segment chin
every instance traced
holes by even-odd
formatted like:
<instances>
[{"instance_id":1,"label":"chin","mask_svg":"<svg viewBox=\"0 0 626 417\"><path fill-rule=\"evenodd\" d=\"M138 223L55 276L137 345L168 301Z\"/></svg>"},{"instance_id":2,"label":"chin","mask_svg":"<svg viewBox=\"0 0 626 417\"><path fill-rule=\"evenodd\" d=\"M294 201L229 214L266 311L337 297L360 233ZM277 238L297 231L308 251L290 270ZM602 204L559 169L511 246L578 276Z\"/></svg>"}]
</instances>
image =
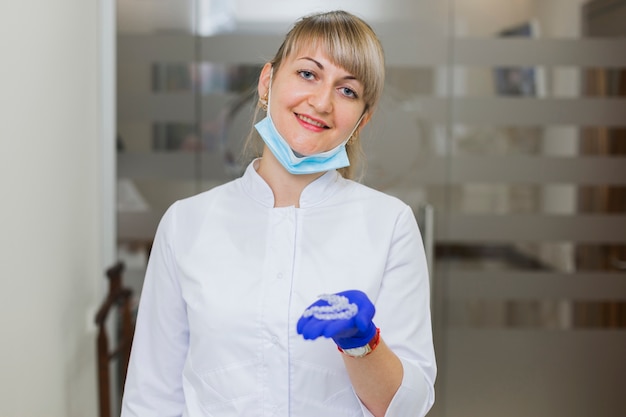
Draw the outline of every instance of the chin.
<instances>
[{"instance_id":1,"label":"chin","mask_svg":"<svg viewBox=\"0 0 626 417\"><path fill-rule=\"evenodd\" d=\"M299 147L294 147L292 146L291 148L296 155L300 157L312 155L320 152L319 150L307 148Z\"/></svg>"}]
</instances>

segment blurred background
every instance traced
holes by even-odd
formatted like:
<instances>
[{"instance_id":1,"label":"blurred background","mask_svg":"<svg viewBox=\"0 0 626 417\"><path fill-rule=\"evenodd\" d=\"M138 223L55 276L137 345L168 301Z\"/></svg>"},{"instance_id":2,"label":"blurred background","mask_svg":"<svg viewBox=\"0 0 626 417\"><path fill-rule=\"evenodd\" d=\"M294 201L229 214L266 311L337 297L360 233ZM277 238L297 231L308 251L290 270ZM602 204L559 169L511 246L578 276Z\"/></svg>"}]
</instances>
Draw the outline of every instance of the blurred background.
<instances>
[{"instance_id":1,"label":"blurred background","mask_svg":"<svg viewBox=\"0 0 626 417\"><path fill-rule=\"evenodd\" d=\"M18 215L46 201L58 201L58 213L81 202L78 224L66 213L64 227L79 226L82 233L40 223L41 229L61 234L61 239L43 237L42 245L72 247L59 255L68 261L53 269L8 268L28 277L45 270L65 288L63 293L42 277L20 287L3 283L5 296L47 286L38 298L7 300L11 312L31 308L51 312L47 318L2 322L13 342L2 357L22 354L20 345L33 352L25 360L2 362L3 391L12 394L0 402L1 416L99 416L93 317L109 291L104 271L116 261L124 262L123 284L132 290L131 309L139 297L147 258L158 220L171 203L238 177L244 168L239 159L242 143L252 126L253 96L259 69L274 53L296 18L316 11L344 9L365 18L379 34L387 55L386 89L377 113L361 135L369 161L363 183L400 198L413 207L421 228L431 267L433 328L439 369L436 404L429 417L614 417L626 415L626 119L626 0L323 0L303 3L284 0L116 0L77 8L72 0L63 0L62 12L47 5L53 23L37 25L42 53L58 47L62 53L45 55L71 70L55 93L96 84L87 95L61 101L68 109L67 120L86 112L88 123L63 146L73 151L63 162L71 168L57 179L54 164L38 170L37 178L52 176L38 200L26 200L7 214ZM112 415L117 412L120 392L119 364L112 363L108 389ZM64 383L48 391L44 383L31 385L36 373L30 362L45 370L49 383L60 376ZM56 349L46 354L66 358L52 368L39 350L46 341ZM35 138L38 131L16 125L3 138L26 128L25 138ZM108 327L114 336L119 326L115 315ZM30 394L41 399L40 405L29 404ZM55 183L65 193L46 192ZM72 69L81 62L86 65L86 73ZM47 337L32 336L45 326ZM38 157L40 164L59 150ZM16 155L27 154L28 147L22 144ZM67 29L67 21L86 21ZM48 110L58 102L48 97ZM15 52L14 61L26 56Z\"/></svg>"}]
</instances>

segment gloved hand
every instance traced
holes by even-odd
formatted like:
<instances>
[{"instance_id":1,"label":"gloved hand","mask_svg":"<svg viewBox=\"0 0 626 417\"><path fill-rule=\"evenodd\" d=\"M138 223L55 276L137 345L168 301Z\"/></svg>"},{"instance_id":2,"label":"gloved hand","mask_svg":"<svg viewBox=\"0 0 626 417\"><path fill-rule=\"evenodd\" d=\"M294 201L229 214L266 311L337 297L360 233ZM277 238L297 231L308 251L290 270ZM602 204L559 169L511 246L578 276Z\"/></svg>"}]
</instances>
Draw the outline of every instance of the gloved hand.
<instances>
[{"instance_id":1,"label":"gloved hand","mask_svg":"<svg viewBox=\"0 0 626 417\"><path fill-rule=\"evenodd\" d=\"M377 329L372 320L375 313L375 307L364 292L357 290L348 290L336 294L322 295L319 300L309 306L299 320L297 324L297 332L307 339L313 340L321 336L332 338L341 349L349 349L363 346L369 343L376 334Z\"/></svg>"}]
</instances>

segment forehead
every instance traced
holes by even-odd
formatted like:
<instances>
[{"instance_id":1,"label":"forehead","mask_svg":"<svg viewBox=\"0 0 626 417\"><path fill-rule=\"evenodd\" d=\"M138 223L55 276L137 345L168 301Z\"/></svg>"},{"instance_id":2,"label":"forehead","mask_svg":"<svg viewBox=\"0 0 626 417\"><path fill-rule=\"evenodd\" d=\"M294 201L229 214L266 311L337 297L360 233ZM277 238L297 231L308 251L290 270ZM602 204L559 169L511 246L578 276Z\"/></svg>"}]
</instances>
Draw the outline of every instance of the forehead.
<instances>
[{"instance_id":1,"label":"forehead","mask_svg":"<svg viewBox=\"0 0 626 417\"><path fill-rule=\"evenodd\" d=\"M313 60L320 63L326 70L330 67L358 79L358 76L340 63L326 48L319 44L306 44L292 50L288 56L286 56L286 60L293 62L303 60L307 60L313 63Z\"/></svg>"}]
</instances>

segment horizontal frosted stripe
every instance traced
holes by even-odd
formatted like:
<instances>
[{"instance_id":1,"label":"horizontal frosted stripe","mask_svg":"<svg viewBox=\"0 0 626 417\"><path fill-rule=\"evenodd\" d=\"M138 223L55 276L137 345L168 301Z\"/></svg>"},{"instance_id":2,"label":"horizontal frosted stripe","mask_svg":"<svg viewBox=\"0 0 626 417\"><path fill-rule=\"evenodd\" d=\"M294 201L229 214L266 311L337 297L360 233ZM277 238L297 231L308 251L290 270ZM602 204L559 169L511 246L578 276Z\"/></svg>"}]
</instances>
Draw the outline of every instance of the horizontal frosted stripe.
<instances>
[{"instance_id":1,"label":"horizontal frosted stripe","mask_svg":"<svg viewBox=\"0 0 626 417\"><path fill-rule=\"evenodd\" d=\"M528 227L537 227L527 222L517 222L514 215L501 218L501 222L491 222L488 227L498 227L497 233L484 233L484 231L458 231L452 234L448 233L442 233L442 224L435 228L435 243L461 242L472 243L491 241L508 241L513 242L534 241L577 240L584 243L624 243L626 239L624 233L626 222L626 217L615 219L612 223L615 228L611 233L604 229L598 232L601 236L595 240L578 233L568 233L567 227L578 230L577 227L584 231L593 227L593 221L605 229L612 226L611 222L602 222L601 218L597 220L599 216L594 216L590 219L585 216L580 216L563 219L557 232L542 230L532 230L527 233L518 231L524 225ZM119 228L118 232L120 239L149 239L152 235L162 213L152 212L148 213L118 213ZM581 292L585 276L596 277L609 285L618 286L618 277L611 278L611 274L593 274L571 276L573 285L578 285ZM499 270L492 273L480 272L479 275L492 279L508 276L519 277L522 273L506 270ZM553 279L555 283L564 282L567 278L563 276L556 275ZM473 222L475 216L463 216L463 222ZM592 299L595 291L603 291L599 288L589 289ZM471 280L471 273L464 272L458 277L469 275ZM435 273L442 273L437 268L435 264ZM549 220L542 218L543 223ZM487 222L476 222L483 225ZM593 282L587 279L588 284ZM625 274L621 273L622 279Z\"/></svg>"},{"instance_id":2,"label":"horizontal frosted stripe","mask_svg":"<svg viewBox=\"0 0 626 417\"><path fill-rule=\"evenodd\" d=\"M133 213L117 213L117 238L119 242L151 242L153 238L160 220L164 212L150 211L149 212Z\"/></svg>"},{"instance_id":3,"label":"horizontal frosted stripe","mask_svg":"<svg viewBox=\"0 0 626 417\"><path fill-rule=\"evenodd\" d=\"M622 417L625 409L624 392L626 385L626 361L623 356L626 351L626 332L609 329L576 329L572 331L556 331L545 329L479 329L450 327L445 329L445 337L442 342L440 380L445 382L445 396L454 400L446 402L445 416L561 417Z\"/></svg>"},{"instance_id":4,"label":"horizontal frosted stripe","mask_svg":"<svg viewBox=\"0 0 626 417\"><path fill-rule=\"evenodd\" d=\"M196 53L197 45L197 38L186 34L127 34L127 35L117 35L117 59L119 64L138 63L171 62L190 62L197 61Z\"/></svg>"},{"instance_id":5,"label":"horizontal frosted stripe","mask_svg":"<svg viewBox=\"0 0 626 417\"><path fill-rule=\"evenodd\" d=\"M480 298L476 299L452 300L447 306L447 323L453 327L466 327L478 329L491 328L514 329L545 329L556 330L603 329L626 330L626 301L619 300L601 301L554 299L509 299L505 300Z\"/></svg>"},{"instance_id":6,"label":"horizontal frosted stripe","mask_svg":"<svg viewBox=\"0 0 626 417\"><path fill-rule=\"evenodd\" d=\"M203 39L201 49L202 61L219 62L237 64L245 63L252 64L261 64L270 60L274 55L283 40L283 36L263 35L248 35L235 34L231 35L221 35ZM384 50L387 66L417 66L444 65L449 56L446 52L447 41L442 38L437 39L425 38L413 39L406 37L400 37L392 39L382 38L382 43L390 45Z\"/></svg>"},{"instance_id":7,"label":"horizontal frosted stripe","mask_svg":"<svg viewBox=\"0 0 626 417\"><path fill-rule=\"evenodd\" d=\"M419 97L414 102L405 104L404 110L425 122L440 124L452 123L457 124L501 126L526 126L557 125L626 127L626 99L604 98L552 99L509 98L476 98L456 97L452 100L443 98ZM118 96L118 120L123 121L137 121L141 120L160 121L192 121L194 116L195 96L191 93L163 93L159 94L126 94ZM208 109L214 104L214 96L203 96L202 107Z\"/></svg>"},{"instance_id":8,"label":"horizontal frosted stripe","mask_svg":"<svg viewBox=\"0 0 626 417\"><path fill-rule=\"evenodd\" d=\"M216 93L203 96L202 101L198 101L198 97L190 92L182 92L178 93L123 94L118 96L118 122L135 122L139 121L193 123L197 118L196 109L199 104L205 119L220 112L228 101L237 99L238 95L230 93Z\"/></svg>"},{"instance_id":9,"label":"horizontal frosted stripe","mask_svg":"<svg viewBox=\"0 0 626 417\"><path fill-rule=\"evenodd\" d=\"M118 61L122 63L185 62L191 62L199 60L196 50L200 51L200 60L213 62L239 64L261 64L271 59L283 40L283 36L256 34L246 36L241 34L221 35L200 39L185 34L173 35L152 35L135 34L131 35L118 35L117 52ZM386 60L388 66L438 66L445 65L449 57L446 51L448 42L445 38L428 38L412 39L404 36L396 38L383 38L382 42L393 46L386 47ZM202 44L197 44L198 39Z\"/></svg>"},{"instance_id":10,"label":"horizontal frosted stripe","mask_svg":"<svg viewBox=\"0 0 626 417\"><path fill-rule=\"evenodd\" d=\"M534 184L538 185L561 184L584 185L626 185L626 157L582 157L578 158L517 156L456 156L452 158L430 156L420 159L413 176L413 185L460 185L473 183L490 184Z\"/></svg>"},{"instance_id":11,"label":"horizontal frosted stripe","mask_svg":"<svg viewBox=\"0 0 626 417\"><path fill-rule=\"evenodd\" d=\"M442 67L449 65L450 59L449 51L451 45L449 40L444 38L430 37L417 37L402 36L398 37L381 37L381 41L385 50L385 61L387 66L408 67Z\"/></svg>"},{"instance_id":12,"label":"horizontal frosted stripe","mask_svg":"<svg viewBox=\"0 0 626 417\"><path fill-rule=\"evenodd\" d=\"M230 35L222 35L206 38L197 38L187 34L152 35L135 34L131 35L119 35L117 41L118 61L126 63L179 62L191 62L201 60L225 63L254 64L262 63L271 58L282 41L283 36L273 35L257 35L247 36L234 34ZM202 55L197 55L199 50Z\"/></svg>"},{"instance_id":13,"label":"horizontal frosted stripe","mask_svg":"<svg viewBox=\"0 0 626 417\"><path fill-rule=\"evenodd\" d=\"M560 125L621 127L626 126L626 99L604 98L550 99L487 97L454 97L452 100L426 97L419 97L412 103L405 106L405 111L414 112L418 118L431 122L443 124L449 123L473 125L510 126L539 126Z\"/></svg>"},{"instance_id":14,"label":"horizontal frosted stripe","mask_svg":"<svg viewBox=\"0 0 626 417\"><path fill-rule=\"evenodd\" d=\"M626 67L626 39L543 39L539 40L517 39L493 39L459 38L454 40L437 37L423 37L395 36L391 34L380 36L385 48L387 62L388 66L448 66L451 57L448 51L452 48L453 53L452 58L454 65L478 66L505 65L583 66L592 67ZM246 35L238 34L228 34L205 38L195 38L189 35L181 34L157 35L129 34L117 36L118 61L122 63L139 62L190 62L198 60L196 53L197 48L201 51L202 60L214 62L248 64L260 64L271 58L282 41L282 36L257 34Z\"/></svg>"},{"instance_id":15,"label":"horizontal frosted stripe","mask_svg":"<svg viewBox=\"0 0 626 417\"><path fill-rule=\"evenodd\" d=\"M435 238L437 242L473 243L498 242L566 242L607 244L612 243L626 243L626 215L621 216L615 215L527 215L523 214L509 215L491 215L435 214Z\"/></svg>"},{"instance_id":16,"label":"horizontal frosted stripe","mask_svg":"<svg viewBox=\"0 0 626 417\"><path fill-rule=\"evenodd\" d=\"M474 66L527 66L532 65L555 66L607 67L626 67L626 38L584 39L474 39L457 39L454 46L453 61L455 65Z\"/></svg>"},{"instance_id":17,"label":"horizontal frosted stripe","mask_svg":"<svg viewBox=\"0 0 626 417\"><path fill-rule=\"evenodd\" d=\"M626 157L565 157L495 156L465 156L461 157L455 157L447 161L450 167L449 184L486 183L513 184L517 183L536 184L552 184L556 183L584 185L626 185ZM446 163L441 159L439 163Z\"/></svg>"},{"instance_id":18,"label":"horizontal frosted stripe","mask_svg":"<svg viewBox=\"0 0 626 417\"><path fill-rule=\"evenodd\" d=\"M570 274L554 272L519 272L507 270L487 271L469 271L458 268L441 269L435 280L446 280L447 297L452 298L513 299L547 299L596 300L626 300L626 274L617 272L577 273Z\"/></svg>"},{"instance_id":19,"label":"horizontal frosted stripe","mask_svg":"<svg viewBox=\"0 0 626 417\"><path fill-rule=\"evenodd\" d=\"M196 97L190 93L168 93L166 94L135 94L119 95L117 107L118 113L118 123L143 121L154 122L169 122L192 123L196 120Z\"/></svg>"},{"instance_id":20,"label":"horizontal frosted stripe","mask_svg":"<svg viewBox=\"0 0 626 417\"><path fill-rule=\"evenodd\" d=\"M118 177L136 180L150 179L175 180L199 180L200 176L205 179L220 180L227 180L228 176L225 169L224 158L220 153L204 153L200 154L183 152L156 152L154 153L119 153L117 157Z\"/></svg>"},{"instance_id":21,"label":"horizontal frosted stripe","mask_svg":"<svg viewBox=\"0 0 626 417\"><path fill-rule=\"evenodd\" d=\"M510 156L487 157L482 156L462 156L451 159L444 157L432 157L424 158L416 169L412 185L458 185L475 183L486 184L536 184L537 186L555 184L590 185L626 185L626 157L595 157L573 158ZM178 152L156 153L119 153L118 158L119 177L135 179L195 179L197 175L195 166L198 162L198 156L192 153ZM223 179L220 153L202 152L202 171L204 178Z\"/></svg>"},{"instance_id":22,"label":"horizontal frosted stripe","mask_svg":"<svg viewBox=\"0 0 626 417\"><path fill-rule=\"evenodd\" d=\"M268 61L272 58L282 42L284 38L283 36L249 34L251 35L234 34L230 35L220 35L212 37L203 38L201 44L201 60L204 61L237 64L243 63L254 64L262 64Z\"/></svg>"}]
</instances>

